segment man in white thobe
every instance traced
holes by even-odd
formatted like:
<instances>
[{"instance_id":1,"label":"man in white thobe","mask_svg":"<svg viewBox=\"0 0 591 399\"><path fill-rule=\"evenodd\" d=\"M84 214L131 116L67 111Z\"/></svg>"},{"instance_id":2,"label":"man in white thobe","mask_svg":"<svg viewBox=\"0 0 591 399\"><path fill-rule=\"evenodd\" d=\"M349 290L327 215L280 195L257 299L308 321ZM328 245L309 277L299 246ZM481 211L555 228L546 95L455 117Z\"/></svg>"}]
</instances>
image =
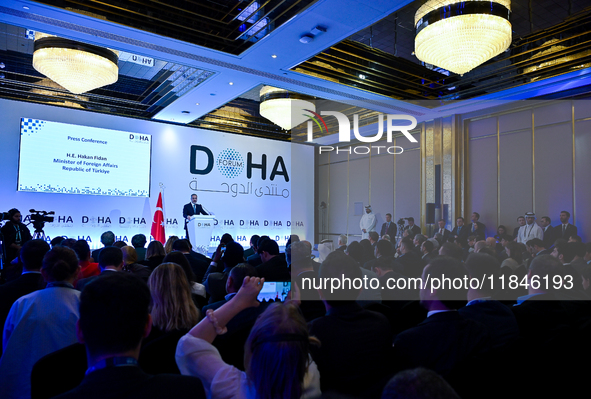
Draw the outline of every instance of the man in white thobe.
<instances>
[{"instance_id":1,"label":"man in white thobe","mask_svg":"<svg viewBox=\"0 0 591 399\"><path fill-rule=\"evenodd\" d=\"M526 220L526 224L520 227L518 233L516 242L526 244L530 240L534 238L538 238L543 241L543 231L541 227L534 222L536 218L534 212L529 212L525 214Z\"/></svg>"},{"instance_id":2,"label":"man in white thobe","mask_svg":"<svg viewBox=\"0 0 591 399\"><path fill-rule=\"evenodd\" d=\"M375 231L376 221L376 216L372 212L371 206L369 205L365 207L365 214L361 217L360 224L360 228L362 232L362 239L369 239L369 231Z\"/></svg>"}]
</instances>

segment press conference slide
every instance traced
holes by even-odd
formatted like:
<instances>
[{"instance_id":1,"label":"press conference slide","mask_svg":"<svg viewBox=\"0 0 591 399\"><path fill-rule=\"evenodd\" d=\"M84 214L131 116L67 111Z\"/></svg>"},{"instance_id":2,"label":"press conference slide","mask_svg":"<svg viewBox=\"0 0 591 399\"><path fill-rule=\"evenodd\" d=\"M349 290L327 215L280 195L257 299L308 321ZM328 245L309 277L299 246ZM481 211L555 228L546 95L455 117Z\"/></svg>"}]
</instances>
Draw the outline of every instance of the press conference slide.
<instances>
[{"instance_id":1,"label":"press conference slide","mask_svg":"<svg viewBox=\"0 0 591 399\"><path fill-rule=\"evenodd\" d=\"M98 128L26 118L21 118L21 134L19 158L18 191L115 196L150 197L151 135Z\"/></svg>"}]
</instances>

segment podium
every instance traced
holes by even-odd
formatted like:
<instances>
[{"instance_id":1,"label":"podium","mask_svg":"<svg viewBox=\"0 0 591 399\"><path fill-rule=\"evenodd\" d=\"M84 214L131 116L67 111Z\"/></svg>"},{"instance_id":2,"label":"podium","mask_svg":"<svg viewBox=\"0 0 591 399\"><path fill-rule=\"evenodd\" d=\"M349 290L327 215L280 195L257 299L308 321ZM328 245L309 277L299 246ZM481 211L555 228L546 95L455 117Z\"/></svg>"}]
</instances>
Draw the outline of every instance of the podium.
<instances>
[{"instance_id":1,"label":"podium","mask_svg":"<svg viewBox=\"0 0 591 399\"><path fill-rule=\"evenodd\" d=\"M215 215L193 215L187 225L187 230L189 235L189 239L194 251L207 255L212 233L214 226Z\"/></svg>"}]
</instances>

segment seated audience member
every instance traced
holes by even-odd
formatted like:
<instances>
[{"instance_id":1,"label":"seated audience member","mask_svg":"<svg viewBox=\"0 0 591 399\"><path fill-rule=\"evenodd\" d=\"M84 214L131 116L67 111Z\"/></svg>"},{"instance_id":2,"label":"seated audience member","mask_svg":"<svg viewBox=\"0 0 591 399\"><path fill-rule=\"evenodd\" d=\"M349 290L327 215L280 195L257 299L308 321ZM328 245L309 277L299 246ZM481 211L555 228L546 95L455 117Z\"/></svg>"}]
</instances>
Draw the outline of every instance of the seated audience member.
<instances>
[{"instance_id":1,"label":"seated audience member","mask_svg":"<svg viewBox=\"0 0 591 399\"><path fill-rule=\"evenodd\" d=\"M361 263L365 261L364 251L359 241L353 241L348 244L346 251L345 252L345 253L354 259L359 265L359 266L363 266L363 263Z\"/></svg>"},{"instance_id":2,"label":"seated audience member","mask_svg":"<svg viewBox=\"0 0 591 399\"><path fill-rule=\"evenodd\" d=\"M115 236L113 232L111 231L107 231L103 233L102 232L100 239L101 242L105 248L113 245L115 241ZM94 262L98 262L100 251L101 253L102 248L98 248L100 249L93 250L91 255Z\"/></svg>"},{"instance_id":3,"label":"seated audience member","mask_svg":"<svg viewBox=\"0 0 591 399\"><path fill-rule=\"evenodd\" d=\"M498 281L499 271L499 263L497 259L487 254L478 253L470 255L465 263L469 278L484 282L481 287L474 288L470 285L467 295L468 303L463 307L458 310L459 314L465 318L477 321L486 326L491 337L491 346L494 348L499 348L504 346L517 340L519 336L519 330L514 316L510 309L500 302L492 299L493 290Z\"/></svg>"},{"instance_id":4,"label":"seated audience member","mask_svg":"<svg viewBox=\"0 0 591 399\"><path fill-rule=\"evenodd\" d=\"M571 243L569 244L573 250L574 254L574 257L570 264L570 265L579 275L583 275L591 266L585 260L586 250L586 246L581 242L577 242L575 243Z\"/></svg>"},{"instance_id":5,"label":"seated audience member","mask_svg":"<svg viewBox=\"0 0 591 399\"><path fill-rule=\"evenodd\" d=\"M482 249L487 248L489 247L486 241L484 240L480 240L482 241L477 241L474 246L474 252L477 253L481 251Z\"/></svg>"},{"instance_id":6,"label":"seated audience member","mask_svg":"<svg viewBox=\"0 0 591 399\"><path fill-rule=\"evenodd\" d=\"M189 240L185 239L179 239L174 242L172 246L173 250L182 253L187 259L195 275L196 281L202 282L204 278L209 265L210 260L206 257L193 251Z\"/></svg>"},{"instance_id":7,"label":"seated audience member","mask_svg":"<svg viewBox=\"0 0 591 399\"><path fill-rule=\"evenodd\" d=\"M581 237L575 234L573 235L572 235L568 238L568 242L575 242L582 243L582 241Z\"/></svg>"},{"instance_id":8,"label":"seated audience member","mask_svg":"<svg viewBox=\"0 0 591 399\"><path fill-rule=\"evenodd\" d=\"M438 227L435 232L434 236L433 238L439 239L438 240L441 246L444 243L449 241L452 236L450 231L449 230L445 228L446 224L446 222L443 218L438 221ZM435 235L438 234L440 235L437 238Z\"/></svg>"},{"instance_id":9,"label":"seated audience member","mask_svg":"<svg viewBox=\"0 0 591 399\"><path fill-rule=\"evenodd\" d=\"M316 364L310 360L310 345L318 340L309 337L307 326L299 311L294 305L278 303L271 304L257 320L249 335L245 348L244 364L246 371L244 372L224 362L217 351L211 344L218 334L224 334L229 321L243 310L261 304L256 300L265 279L246 277L239 291L233 299L214 311L209 311L207 316L179 341L176 353L176 360L182 374L187 375L198 376L202 381L208 397L215 398L285 398L316 397L320 395L320 378Z\"/></svg>"},{"instance_id":10,"label":"seated audience member","mask_svg":"<svg viewBox=\"0 0 591 399\"><path fill-rule=\"evenodd\" d=\"M258 276L268 281L289 281L292 279L284 256L280 254L278 244L273 240L269 239L262 242L258 249L263 263L256 267Z\"/></svg>"},{"instance_id":11,"label":"seated audience member","mask_svg":"<svg viewBox=\"0 0 591 399\"><path fill-rule=\"evenodd\" d=\"M122 247L129 245L124 241L117 241L112 245L118 248L124 248Z\"/></svg>"},{"instance_id":12,"label":"seated audience member","mask_svg":"<svg viewBox=\"0 0 591 399\"><path fill-rule=\"evenodd\" d=\"M359 263L363 266L367 261L369 261L375 259L374 248L371 243L369 239L364 239L358 242L360 244L363 251L363 261Z\"/></svg>"},{"instance_id":13,"label":"seated audience member","mask_svg":"<svg viewBox=\"0 0 591 399\"><path fill-rule=\"evenodd\" d=\"M421 258L423 255L420 250L423 242L427 241L428 239L425 235L419 234L418 234L414 236L413 241L414 248L412 249L416 252L417 256L418 254ZM440 242L433 238L435 240L439 243Z\"/></svg>"},{"instance_id":14,"label":"seated audience member","mask_svg":"<svg viewBox=\"0 0 591 399\"><path fill-rule=\"evenodd\" d=\"M89 246L87 240L77 240L72 249L76 252L79 260L79 265L81 268L79 276L79 279L87 278L92 276L96 276L100 274L99 263L91 262L91 255Z\"/></svg>"},{"instance_id":15,"label":"seated audience member","mask_svg":"<svg viewBox=\"0 0 591 399\"><path fill-rule=\"evenodd\" d=\"M553 250L547 249L545 247L543 241L538 238L533 238L535 239L530 240L526 243L526 247L527 247L532 257L534 257L542 255L551 254Z\"/></svg>"},{"instance_id":16,"label":"seated audience member","mask_svg":"<svg viewBox=\"0 0 591 399\"><path fill-rule=\"evenodd\" d=\"M376 252L379 256L374 262L371 269L377 276L380 282L380 287L385 287L381 292L382 304L394 310L398 310L409 301L418 300L418 290L411 287L398 287L391 289L388 288L388 279L405 279L405 276L393 270L394 265L391 246L386 245L380 241L377 247ZM432 244L426 240L423 245L427 243ZM381 256L382 251L385 255Z\"/></svg>"},{"instance_id":17,"label":"seated audience member","mask_svg":"<svg viewBox=\"0 0 591 399\"><path fill-rule=\"evenodd\" d=\"M227 244L230 242L234 242L234 240L230 233L224 233L220 239L220 243L223 244Z\"/></svg>"},{"instance_id":18,"label":"seated audience member","mask_svg":"<svg viewBox=\"0 0 591 399\"><path fill-rule=\"evenodd\" d=\"M214 303L204 306L202 310L203 314L209 309L213 309L214 310L220 307L234 297L240 288L245 277L257 277L256 268L246 263L241 263L231 268L225 285L226 293L227 293L223 299Z\"/></svg>"},{"instance_id":19,"label":"seated audience member","mask_svg":"<svg viewBox=\"0 0 591 399\"><path fill-rule=\"evenodd\" d=\"M399 256L396 259L396 265L393 269L408 277L420 277L424 266L424 264L420 257L413 251L414 246L411 239L403 238L400 242L399 247L397 251Z\"/></svg>"},{"instance_id":20,"label":"seated audience member","mask_svg":"<svg viewBox=\"0 0 591 399\"><path fill-rule=\"evenodd\" d=\"M310 321L325 314L325 308L323 303L321 302L318 290L314 288L314 280L318 278L318 274L314 269L315 262L311 259L311 247L304 240L293 244L286 250L286 257L291 261L291 266L292 284L295 283L299 291L300 305L300 309L306 321ZM292 286L292 292L295 292L296 288Z\"/></svg>"},{"instance_id":21,"label":"seated audience member","mask_svg":"<svg viewBox=\"0 0 591 399\"><path fill-rule=\"evenodd\" d=\"M225 245L225 251L222 253L222 243L218 246L213 260L208 268L204 278L204 285L210 296L209 303L212 304L224 299L226 293L226 282L232 268L237 265L244 262L243 253L244 251L242 246L235 242L231 242Z\"/></svg>"},{"instance_id":22,"label":"seated audience member","mask_svg":"<svg viewBox=\"0 0 591 399\"><path fill-rule=\"evenodd\" d=\"M426 264L432 259L434 258L433 254L434 246L432 242L428 240L425 240L421 245L421 257L422 261Z\"/></svg>"},{"instance_id":23,"label":"seated audience member","mask_svg":"<svg viewBox=\"0 0 591 399\"><path fill-rule=\"evenodd\" d=\"M260 236L257 241L255 254L252 255L247 258L246 259L247 263L255 267L261 264L262 264L262 260L260 254L259 248L263 241L268 240L270 236Z\"/></svg>"},{"instance_id":24,"label":"seated audience member","mask_svg":"<svg viewBox=\"0 0 591 399\"><path fill-rule=\"evenodd\" d=\"M76 325L79 315L78 309L80 292L74 289L72 284L79 272L78 258L73 250L63 247L57 247L47 252L43 259L41 273L47 283L47 287L24 296L15 301L6 319L3 334L3 355L0 361L0 385L3 397L10 398L28 398L31 394L31 372L34 364L42 357L76 342Z\"/></svg>"},{"instance_id":25,"label":"seated audience member","mask_svg":"<svg viewBox=\"0 0 591 399\"><path fill-rule=\"evenodd\" d=\"M376 246L374 252L376 259L368 262L363 267L368 270L372 270L378 264L384 264L386 263L391 264L394 260L394 250L390 242L385 240L381 240L376 243Z\"/></svg>"},{"instance_id":26,"label":"seated audience member","mask_svg":"<svg viewBox=\"0 0 591 399\"><path fill-rule=\"evenodd\" d=\"M100 275L113 272L121 272L123 269L123 254L122 250L114 246L110 246L102 249L99 255L99 267L101 271ZM76 284L76 290L82 291L85 286L96 278L98 276L92 276L87 278L78 280Z\"/></svg>"},{"instance_id":27,"label":"seated audience member","mask_svg":"<svg viewBox=\"0 0 591 399\"><path fill-rule=\"evenodd\" d=\"M62 236L57 236L53 238L50 243L51 248L61 245L62 241L66 238Z\"/></svg>"},{"instance_id":28,"label":"seated audience member","mask_svg":"<svg viewBox=\"0 0 591 399\"><path fill-rule=\"evenodd\" d=\"M177 236L170 236L166 242L164 246L165 252L165 254L168 254L173 251L173 245L175 241L179 240L179 237Z\"/></svg>"},{"instance_id":29,"label":"seated audience member","mask_svg":"<svg viewBox=\"0 0 591 399\"><path fill-rule=\"evenodd\" d=\"M49 245L44 240L37 239L30 240L23 244L20 250L20 258L22 262L23 270L21 275L17 278L0 286L0 328L3 328L7 316L14 302L21 297L45 287L45 282L40 271L42 264L43 258L50 249ZM2 353L2 348L0 344L0 357Z\"/></svg>"},{"instance_id":30,"label":"seated audience member","mask_svg":"<svg viewBox=\"0 0 591 399\"><path fill-rule=\"evenodd\" d=\"M338 247L335 249L343 252L346 251L347 247L347 244L348 240L346 235L342 234L341 234L338 239Z\"/></svg>"},{"instance_id":31,"label":"seated audience member","mask_svg":"<svg viewBox=\"0 0 591 399\"><path fill-rule=\"evenodd\" d=\"M437 257L439 253L440 244L439 243L435 238L428 238L427 241L430 241L433 245L433 250L431 253L431 258Z\"/></svg>"},{"instance_id":32,"label":"seated audience member","mask_svg":"<svg viewBox=\"0 0 591 399\"><path fill-rule=\"evenodd\" d=\"M247 259L251 256L257 253L256 245L257 245L258 240L260 237L256 234L251 236L250 241L249 240L250 247L244 251L244 258Z\"/></svg>"},{"instance_id":33,"label":"seated audience member","mask_svg":"<svg viewBox=\"0 0 591 399\"><path fill-rule=\"evenodd\" d=\"M519 283L523 280L527 273L527 269L523 261L522 252L519 244L514 241L510 241L505 245L505 250L508 257L501 263L501 274L505 275L508 279L511 275L517 276ZM527 290L524 286L520 285L515 290L509 289L505 291L506 294L511 293L511 300L519 296L525 295Z\"/></svg>"},{"instance_id":34,"label":"seated audience member","mask_svg":"<svg viewBox=\"0 0 591 399\"><path fill-rule=\"evenodd\" d=\"M197 281L197 279L194 273L186 256L180 252L174 251L166 255L162 263L174 263L178 265L183 269L189 282L193 299L198 306L203 306L207 303L203 300L207 297L207 294L205 286Z\"/></svg>"},{"instance_id":35,"label":"seated audience member","mask_svg":"<svg viewBox=\"0 0 591 399\"><path fill-rule=\"evenodd\" d=\"M375 231L369 231L368 234L369 240L374 250L375 250L375 246L376 244L379 240L379 234Z\"/></svg>"},{"instance_id":36,"label":"seated audience member","mask_svg":"<svg viewBox=\"0 0 591 399\"><path fill-rule=\"evenodd\" d=\"M470 228L466 226L463 217L458 217L456 220L456 226L451 232L451 234L454 239L458 239L462 246L462 247L466 247L469 234L470 234Z\"/></svg>"},{"instance_id":37,"label":"seated audience member","mask_svg":"<svg viewBox=\"0 0 591 399\"><path fill-rule=\"evenodd\" d=\"M433 370L445 377L449 373L459 364L474 356L489 350L490 346L490 338L485 326L477 322L461 317L456 310L465 304L465 293L442 284L441 288L436 289L430 285L434 278L442 281L443 276L452 280L456 278L463 279L465 274L461 264L458 260L447 257L438 257L430 262L425 268L422 275L423 286L420 292L420 303L428 312L427 319L415 327L406 330L397 335L394 344L395 360L402 369L418 367L425 367ZM429 283L426 276L430 276Z\"/></svg>"},{"instance_id":38,"label":"seated audience member","mask_svg":"<svg viewBox=\"0 0 591 399\"><path fill-rule=\"evenodd\" d=\"M417 369L407 370L397 373L387 384L383 391L381 399L461 399L454 390L443 378L433 371L423 368L415 368Z\"/></svg>"},{"instance_id":39,"label":"seated audience member","mask_svg":"<svg viewBox=\"0 0 591 399\"><path fill-rule=\"evenodd\" d=\"M174 263L163 263L157 267L151 275L148 281L151 297L151 304L152 328L150 333L143 344L139 359L139 364L142 370L150 374L161 374L165 373L180 374L174 358L178 340L190 330L199 320L199 312L192 300L189 281L181 266Z\"/></svg>"},{"instance_id":40,"label":"seated audience member","mask_svg":"<svg viewBox=\"0 0 591 399\"><path fill-rule=\"evenodd\" d=\"M387 318L381 314L363 309L355 301L361 290L349 286L334 290L328 286L320 291L320 296L326 307L326 315L309 322L310 334L320 340L320 347L311 349L313 357L321 374L321 387L323 392L333 391L354 396L371 397L379 396L385 382L390 375L392 333ZM339 252L333 252L323 262L320 269L320 279L339 279L361 280L362 274L356 263L349 257ZM381 240L378 244L382 243L388 245L390 244Z\"/></svg>"},{"instance_id":41,"label":"seated audience member","mask_svg":"<svg viewBox=\"0 0 591 399\"><path fill-rule=\"evenodd\" d=\"M153 241L148 245L145 256L145 260L137 262L147 267L151 270L153 270L159 265L164 262L163 261L166 254L163 244L159 241Z\"/></svg>"},{"instance_id":42,"label":"seated audience member","mask_svg":"<svg viewBox=\"0 0 591 399\"><path fill-rule=\"evenodd\" d=\"M120 248L123 254L124 266L123 271L130 273L141 279L146 283L150 275L151 271L150 269L144 266L137 263L137 255L134 248L126 245Z\"/></svg>"},{"instance_id":43,"label":"seated audience member","mask_svg":"<svg viewBox=\"0 0 591 399\"><path fill-rule=\"evenodd\" d=\"M470 235L467 239L468 245L467 243L468 248L468 252L471 253L475 251L475 246L477 239L478 238L474 235Z\"/></svg>"},{"instance_id":44,"label":"seated audience member","mask_svg":"<svg viewBox=\"0 0 591 399\"><path fill-rule=\"evenodd\" d=\"M135 248L138 258L139 261L142 261L146 259L146 250L145 245L147 241L146 236L143 234L137 234L132 237L131 242L132 246Z\"/></svg>"},{"instance_id":45,"label":"seated audience member","mask_svg":"<svg viewBox=\"0 0 591 399\"><path fill-rule=\"evenodd\" d=\"M500 242L503 236L507 234L507 228L503 225L499 225L497 229L497 233L494 237L495 240L499 242Z\"/></svg>"},{"instance_id":46,"label":"seated audience member","mask_svg":"<svg viewBox=\"0 0 591 399\"><path fill-rule=\"evenodd\" d=\"M461 248L454 244L449 242L445 242L440 248L439 251L439 255L442 256L446 256L454 258L460 261L464 260L463 259L463 253L462 248Z\"/></svg>"},{"instance_id":47,"label":"seated audience member","mask_svg":"<svg viewBox=\"0 0 591 399\"><path fill-rule=\"evenodd\" d=\"M529 341L534 341L540 343L551 337L555 329L562 325L569 325L572 321L572 314L566 306L566 302L558 301L557 291L552 284L543 284L535 285L530 282L535 280L542 282L546 278L551 282L555 276L560 276L563 265L559 259L550 255L541 255L534 258L531 262L527 276L528 282L528 294L519 298L516 305L511 308L517 320L521 336Z\"/></svg>"},{"instance_id":48,"label":"seated audience member","mask_svg":"<svg viewBox=\"0 0 591 399\"><path fill-rule=\"evenodd\" d=\"M125 273L112 273L96 279L85 288L80 300L80 319L77 330L79 340L85 344L88 362L88 369L84 378L78 387L57 397L61 399L95 399L109 398L113 399L171 398L205 398L205 393L199 379L176 375L148 375L138 365L138 361L142 339L149 335L153 323L149 313L150 293L146 285L138 279Z\"/></svg>"}]
</instances>

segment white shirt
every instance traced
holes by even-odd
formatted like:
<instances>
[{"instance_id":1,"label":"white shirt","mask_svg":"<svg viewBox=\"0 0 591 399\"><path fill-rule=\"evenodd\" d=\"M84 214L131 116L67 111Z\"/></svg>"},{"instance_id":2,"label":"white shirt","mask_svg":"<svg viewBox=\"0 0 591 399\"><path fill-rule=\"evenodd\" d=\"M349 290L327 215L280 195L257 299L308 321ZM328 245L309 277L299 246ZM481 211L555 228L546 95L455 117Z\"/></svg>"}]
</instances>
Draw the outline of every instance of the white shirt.
<instances>
[{"instance_id":1,"label":"white shirt","mask_svg":"<svg viewBox=\"0 0 591 399\"><path fill-rule=\"evenodd\" d=\"M525 244L530 240L534 238L538 238L543 241L543 231L541 227L534 222L533 224L529 225L527 224L519 228L517 239L517 242Z\"/></svg>"},{"instance_id":2,"label":"white shirt","mask_svg":"<svg viewBox=\"0 0 591 399\"><path fill-rule=\"evenodd\" d=\"M79 302L80 292L72 288L60 287L48 287L19 298L12 306L5 322L3 334L3 354L0 360L0 388L2 399L23 399L31 397L31 386L30 379L33 366L41 357L77 342L76 331L76 323L79 318Z\"/></svg>"}]
</instances>

